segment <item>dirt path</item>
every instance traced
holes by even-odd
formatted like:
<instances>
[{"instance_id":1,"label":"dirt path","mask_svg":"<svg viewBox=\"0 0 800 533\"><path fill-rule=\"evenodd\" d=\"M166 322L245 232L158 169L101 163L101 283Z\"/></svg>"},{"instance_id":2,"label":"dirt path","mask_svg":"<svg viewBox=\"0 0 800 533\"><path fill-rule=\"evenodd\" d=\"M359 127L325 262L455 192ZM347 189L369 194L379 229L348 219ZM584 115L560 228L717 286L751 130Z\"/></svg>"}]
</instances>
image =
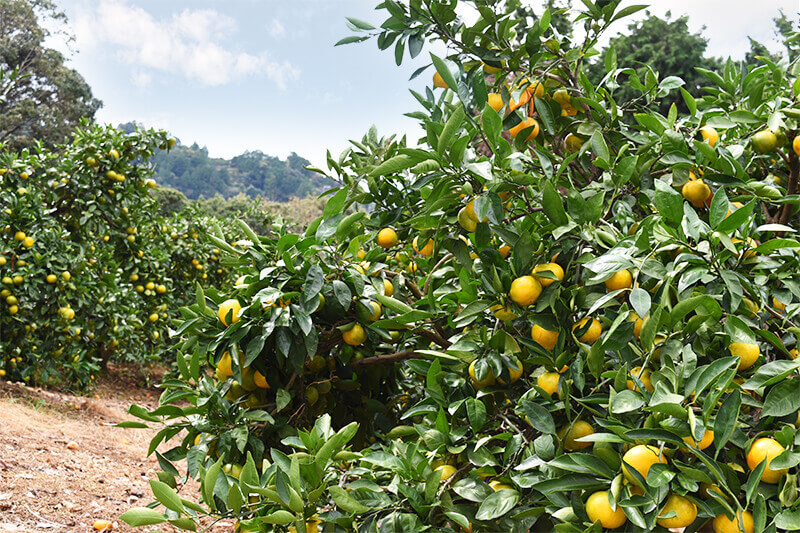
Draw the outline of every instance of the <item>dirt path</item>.
<instances>
[{"instance_id":1,"label":"dirt path","mask_svg":"<svg viewBox=\"0 0 800 533\"><path fill-rule=\"evenodd\" d=\"M145 532L152 528L130 528L117 518L130 507L147 505L152 500L148 480L156 477L157 463L154 457L147 457L147 450L152 433L148 430L116 428L114 424L131 418L125 411L132 402L151 408L157 403L158 390L141 388L141 379L118 367L101 381L95 397L88 398L59 394L0 381L0 533L48 531L90 532L95 519L116 521L115 531ZM220 524L213 531L233 530L232 524ZM161 530L173 530L160 526Z\"/></svg>"}]
</instances>

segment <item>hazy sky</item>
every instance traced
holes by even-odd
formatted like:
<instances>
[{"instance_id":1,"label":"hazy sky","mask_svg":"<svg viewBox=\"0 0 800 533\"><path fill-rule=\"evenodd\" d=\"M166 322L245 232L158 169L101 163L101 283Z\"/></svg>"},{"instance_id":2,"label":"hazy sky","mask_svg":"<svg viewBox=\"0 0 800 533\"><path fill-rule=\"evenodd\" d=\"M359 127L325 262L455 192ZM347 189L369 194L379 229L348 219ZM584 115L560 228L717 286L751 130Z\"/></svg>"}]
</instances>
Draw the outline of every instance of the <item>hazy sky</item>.
<instances>
[{"instance_id":1,"label":"hazy sky","mask_svg":"<svg viewBox=\"0 0 800 533\"><path fill-rule=\"evenodd\" d=\"M324 165L326 148L336 155L347 146L347 139L360 139L373 123L381 134L412 132L416 138L416 122L402 115L420 108L408 91L410 73L426 62L427 50L414 61L396 68L392 52L379 52L374 41L338 47L332 45L352 32L346 27L345 15L380 24L381 14L374 11L376 0L55 0L67 14L76 39L72 44L72 64L87 80L104 105L97 119L114 124L135 120L154 127L165 127L184 142L205 145L212 156L230 157L251 149L283 157L293 151L319 165ZM782 9L796 20L797 0L763 0L759 2L736 0L664 0L651 3L651 12L662 15L669 9L674 17L688 13L692 31L703 31L709 42L709 55L741 58L749 48L747 35L776 48L772 18ZM429 78L426 74L410 84L418 91ZM627 22L620 22L615 30L623 30ZM644 3L624 0L623 4Z\"/></svg>"}]
</instances>

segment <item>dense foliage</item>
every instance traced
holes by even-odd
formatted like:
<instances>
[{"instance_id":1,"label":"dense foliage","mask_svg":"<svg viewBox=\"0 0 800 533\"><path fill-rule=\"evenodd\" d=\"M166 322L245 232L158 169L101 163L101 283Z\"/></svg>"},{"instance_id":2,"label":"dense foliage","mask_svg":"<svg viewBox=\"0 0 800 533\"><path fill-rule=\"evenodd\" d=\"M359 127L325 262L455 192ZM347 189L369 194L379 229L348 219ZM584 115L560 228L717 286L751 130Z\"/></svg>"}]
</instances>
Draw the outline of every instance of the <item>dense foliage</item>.
<instances>
[{"instance_id":1,"label":"dense foliage","mask_svg":"<svg viewBox=\"0 0 800 533\"><path fill-rule=\"evenodd\" d=\"M228 278L217 251L200 245L213 221L207 216L174 215L170 218L156 217L157 203L148 193L156 185L148 161L157 149L166 149L172 142L164 132L144 131L124 132L111 128L87 126L74 132L74 142L51 149L0 152L0 352L0 377L73 389L91 388L99 368L112 358L140 363L161 361L168 347L165 341L169 320L178 316L177 309L195 295L195 284L220 284Z\"/></svg>"},{"instance_id":2,"label":"dense foliage","mask_svg":"<svg viewBox=\"0 0 800 533\"><path fill-rule=\"evenodd\" d=\"M447 58L432 55L434 85L416 96L424 110L415 112L426 134L419 147L372 134L327 165L341 185L305 234L259 237L243 228L244 247L223 247L227 262L241 276L235 284L203 292L182 314L179 379L166 384L160 407L151 413L134 406L130 412L161 429L152 444L173 443L159 458L165 471L150 484L165 513L152 508L131 509L122 517L134 526L168 521L187 529L206 515L238 519L239 531L539 531L658 530L771 531L800 529L796 449L800 389L796 317L800 295L797 233L800 68L795 57L746 69L727 61L719 73L708 71L702 93L682 89L685 81L664 71L619 69L613 48L604 56L605 77L594 85L584 72L602 31L613 21L642 8L604 0L567 15L584 30L580 40L550 30L549 10L528 25L504 2L476 2L478 20L467 25L456 14L454 1L381 2L386 19L378 29L358 19L348 19L361 34L343 42L376 38L379 48L418 57L427 40L447 46ZM174 489L184 482L173 463L186 460L189 476L200 480L202 506L180 497ZM661 100L679 94L688 111L658 112ZM635 93L633 100L618 100L613 83L627 84ZM374 212L345 214L345 208L372 204Z\"/></svg>"},{"instance_id":3,"label":"dense foliage","mask_svg":"<svg viewBox=\"0 0 800 533\"><path fill-rule=\"evenodd\" d=\"M310 195L316 195L333 186L334 182L304 168L310 165L308 161L293 153L284 160L258 151L244 153L229 160L209 157L207 150L195 144L188 146L178 144L169 152L163 152L154 156L155 177L160 183L178 190L191 199L202 197L209 198L219 195L226 198L242 194L252 198L259 197L272 201L285 202L293 198L303 198ZM131 124L125 124L122 129L132 128Z\"/></svg>"},{"instance_id":4,"label":"dense foliage","mask_svg":"<svg viewBox=\"0 0 800 533\"><path fill-rule=\"evenodd\" d=\"M0 73L5 73L4 83L0 85L0 143L5 143L8 149L15 150L33 146L38 141L49 147L66 141L83 118L91 119L102 104L92 94L90 87L79 73L65 65L65 58L61 53L43 45L51 30L64 22L65 17L50 0L4 0L0 5ZM14 83L7 83L13 75Z\"/></svg>"}]
</instances>

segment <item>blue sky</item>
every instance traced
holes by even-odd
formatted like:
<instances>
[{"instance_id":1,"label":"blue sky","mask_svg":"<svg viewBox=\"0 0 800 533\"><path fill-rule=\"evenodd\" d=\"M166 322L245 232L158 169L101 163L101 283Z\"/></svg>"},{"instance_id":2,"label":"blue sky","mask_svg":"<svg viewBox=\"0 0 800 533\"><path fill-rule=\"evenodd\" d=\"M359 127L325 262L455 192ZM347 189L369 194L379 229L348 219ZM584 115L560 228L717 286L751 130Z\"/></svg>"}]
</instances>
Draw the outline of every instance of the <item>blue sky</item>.
<instances>
[{"instance_id":1,"label":"blue sky","mask_svg":"<svg viewBox=\"0 0 800 533\"><path fill-rule=\"evenodd\" d=\"M319 165L324 165L326 148L336 155L347 147L347 139L360 139L373 123L381 134L404 133L417 137L416 122L402 115L419 107L408 91L409 84L419 91L430 76L408 82L409 75L426 61L427 50L415 61L395 66L393 54L379 51L373 41L334 48L334 42L350 34L344 17L352 16L378 24L382 20L374 8L376 0L56 0L57 5L67 13L75 40L70 45L72 66L81 73L104 104L97 119L114 124L135 120L151 126L167 128L185 143L197 142L213 156L231 157L251 149L283 157L293 151ZM757 4L738 0L708 0L702 4L687 0L654 1L651 12L662 15L669 8L674 16L689 14L692 30L699 31L704 24L711 55L741 57L749 48L746 35L774 45L772 17L782 8L791 15L798 5L790 0L763 0Z\"/></svg>"}]
</instances>

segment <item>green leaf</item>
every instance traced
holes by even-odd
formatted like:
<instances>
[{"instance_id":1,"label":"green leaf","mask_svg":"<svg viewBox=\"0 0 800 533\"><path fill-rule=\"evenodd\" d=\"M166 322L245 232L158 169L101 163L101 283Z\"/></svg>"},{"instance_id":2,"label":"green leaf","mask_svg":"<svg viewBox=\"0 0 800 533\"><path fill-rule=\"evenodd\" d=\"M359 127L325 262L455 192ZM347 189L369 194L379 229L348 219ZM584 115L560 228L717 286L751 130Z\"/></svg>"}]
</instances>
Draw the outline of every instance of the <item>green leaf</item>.
<instances>
[{"instance_id":1,"label":"green leaf","mask_svg":"<svg viewBox=\"0 0 800 533\"><path fill-rule=\"evenodd\" d=\"M370 511L372 509L351 497L344 488L335 485L328 487L328 491L336 504L340 508L344 511L350 514L362 514Z\"/></svg>"},{"instance_id":2,"label":"green leaf","mask_svg":"<svg viewBox=\"0 0 800 533\"><path fill-rule=\"evenodd\" d=\"M167 521L167 518L156 510L144 507L137 507L128 510L119 517L122 520L132 527L136 527L159 524Z\"/></svg>"},{"instance_id":3,"label":"green leaf","mask_svg":"<svg viewBox=\"0 0 800 533\"><path fill-rule=\"evenodd\" d=\"M786 378L800 367L800 360L778 360L762 365L747 381L742 384L742 388L749 390L756 390L761 389L784 380Z\"/></svg>"},{"instance_id":4,"label":"green leaf","mask_svg":"<svg viewBox=\"0 0 800 533\"><path fill-rule=\"evenodd\" d=\"M615 395L611 408L611 412L615 414L621 414L638 410L646 404L641 394L632 390L625 390Z\"/></svg>"},{"instance_id":5,"label":"green leaf","mask_svg":"<svg viewBox=\"0 0 800 533\"><path fill-rule=\"evenodd\" d=\"M468 419L472 428L473 432L477 434L482 428L486 422L487 418L487 412L485 404L480 399L472 398L467 398L466 403Z\"/></svg>"},{"instance_id":6,"label":"green leaf","mask_svg":"<svg viewBox=\"0 0 800 533\"><path fill-rule=\"evenodd\" d=\"M151 489L156 499L168 509L180 513L184 512L184 508L180 498L172 487L163 482L151 479L150 482Z\"/></svg>"},{"instance_id":7,"label":"green leaf","mask_svg":"<svg viewBox=\"0 0 800 533\"><path fill-rule=\"evenodd\" d=\"M348 194L348 188L341 188L334 196L329 199L324 208L323 215L323 219L329 219L334 216L342 213Z\"/></svg>"},{"instance_id":8,"label":"green leaf","mask_svg":"<svg viewBox=\"0 0 800 533\"><path fill-rule=\"evenodd\" d=\"M800 410L800 380L796 379L788 379L773 386L768 393L764 401L764 405L762 411L762 416L774 416L778 417L796 413Z\"/></svg>"},{"instance_id":9,"label":"green leaf","mask_svg":"<svg viewBox=\"0 0 800 533\"><path fill-rule=\"evenodd\" d=\"M730 234L744 223L749 221L755 205L755 200L752 200L742 207L734 211L720 222L716 227L717 231Z\"/></svg>"},{"instance_id":10,"label":"green leaf","mask_svg":"<svg viewBox=\"0 0 800 533\"><path fill-rule=\"evenodd\" d=\"M456 108L448 119L439 137L437 147L437 152L440 154L444 154L445 150L448 148L453 137L457 132L463 123L466 117L464 109L462 105L456 105Z\"/></svg>"},{"instance_id":11,"label":"green leaf","mask_svg":"<svg viewBox=\"0 0 800 533\"><path fill-rule=\"evenodd\" d=\"M455 78L449 68L446 62L437 56L432 53L430 55L435 68L449 88L455 91L457 88L457 83Z\"/></svg>"},{"instance_id":12,"label":"green leaf","mask_svg":"<svg viewBox=\"0 0 800 533\"><path fill-rule=\"evenodd\" d=\"M697 104L695 98L687 91L682 87L681 87L680 91L690 113L693 117L697 112Z\"/></svg>"},{"instance_id":13,"label":"green leaf","mask_svg":"<svg viewBox=\"0 0 800 533\"><path fill-rule=\"evenodd\" d=\"M481 520L494 520L504 515L516 506L520 499L520 494L516 490L506 489L501 489L488 496L481 504L476 514L476 519Z\"/></svg>"},{"instance_id":14,"label":"green leaf","mask_svg":"<svg viewBox=\"0 0 800 533\"><path fill-rule=\"evenodd\" d=\"M370 176L377 177L389 174L393 174L409 168L415 165L419 162L416 158L403 154L399 154L383 162L370 173ZM328 218L326 204L326 210L324 218ZM341 207L335 212L336 213L341 212Z\"/></svg>"},{"instance_id":15,"label":"green leaf","mask_svg":"<svg viewBox=\"0 0 800 533\"><path fill-rule=\"evenodd\" d=\"M542 122L544 128L548 133L553 134L555 131L555 117L552 109L547 101L538 97L534 97L534 102L536 110Z\"/></svg>"},{"instance_id":16,"label":"green leaf","mask_svg":"<svg viewBox=\"0 0 800 533\"><path fill-rule=\"evenodd\" d=\"M654 182L655 191L654 202L659 212L671 226L678 227L682 221L683 215L683 199L681 195L665 182L657 178Z\"/></svg>"},{"instance_id":17,"label":"green leaf","mask_svg":"<svg viewBox=\"0 0 800 533\"><path fill-rule=\"evenodd\" d=\"M487 103L484 108L482 114L482 121L484 133L489 144L493 151L496 151L498 142L502 129L502 119L498 113Z\"/></svg>"},{"instance_id":18,"label":"green leaf","mask_svg":"<svg viewBox=\"0 0 800 533\"><path fill-rule=\"evenodd\" d=\"M598 159L610 165L610 153L605 140L600 130L596 130L591 136L590 141L593 150Z\"/></svg>"},{"instance_id":19,"label":"green leaf","mask_svg":"<svg viewBox=\"0 0 800 533\"><path fill-rule=\"evenodd\" d=\"M289 524L298 518L292 513L288 511L284 510L278 510L264 516L260 516L258 519L259 521L267 524L271 524L284 525Z\"/></svg>"},{"instance_id":20,"label":"green leaf","mask_svg":"<svg viewBox=\"0 0 800 533\"><path fill-rule=\"evenodd\" d=\"M375 29L375 27L368 23L359 19L351 17L345 17L348 22L353 26L361 30L366 30L366 31Z\"/></svg>"},{"instance_id":21,"label":"green leaf","mask_svg":"<svg viewBox=\"0 0 800 533\"><path fill-rule=\"evenodd\" d=\"M552 223L557 226L562 226L568 223L568 219L560 195L551 182L544 180L542 186L542 196L543 194L542 206L545 214Z\"/></svg>"},{"instance_id":22,"label":"green leaf","mask_svg":"<svg viewBox=\"0 0 800 533\"><path fill-rule=\"evenodd\" d=\"M202 491L204 501L212 510L216 508L213 497L215 484L220 473L223 459L221 458L209 468L203 480Z\"/></svg>"},{"instance_id":23,"label":"green leaf","mask_svg":"<svg viewBox=\"0 0 800 533\"><path fill-rule=\"evenodd\" d=\"M652 304L650 294L645 290L639 287L635 287L631 292L629 296L629 300L634 310L640 318L646 317L650 310Z\"/></svg>"},{"instance_id":24,"label":"green leaf","mask_svg":"<svg viewBox=\"0 0 800 533\"><path fill-rule=\"evenodd\" d=\"M712 228L717 228L722 221L726 218L731 206L726 195L723 187L720 187L714 195L711 204L709 212L709 222Z\"/></svg>"},{"instance_id":25,"label":"green leaf","mask_svg":"<svg viewBox=\"0 0 800 533\"><path fill-rule=\"evenodd\" d=\"M533 428L542 433L549 434L555 434L556 432L554 420L550 412L541 405L523 399L520 404L527 417L529 422Z\"/></svg>"},{"instance_id":26,"label":"green leaf","mask_svg":"<svg viewBox=\"0 0 800 533\"><path fill-rule=\"evenodd\" d=\"M738 390L734 390L725 400L722 405L718 410L714 424L714 444L719 453L729 440L736 428L741 402L741 395Z\"/></svg>"}]
</instances>

